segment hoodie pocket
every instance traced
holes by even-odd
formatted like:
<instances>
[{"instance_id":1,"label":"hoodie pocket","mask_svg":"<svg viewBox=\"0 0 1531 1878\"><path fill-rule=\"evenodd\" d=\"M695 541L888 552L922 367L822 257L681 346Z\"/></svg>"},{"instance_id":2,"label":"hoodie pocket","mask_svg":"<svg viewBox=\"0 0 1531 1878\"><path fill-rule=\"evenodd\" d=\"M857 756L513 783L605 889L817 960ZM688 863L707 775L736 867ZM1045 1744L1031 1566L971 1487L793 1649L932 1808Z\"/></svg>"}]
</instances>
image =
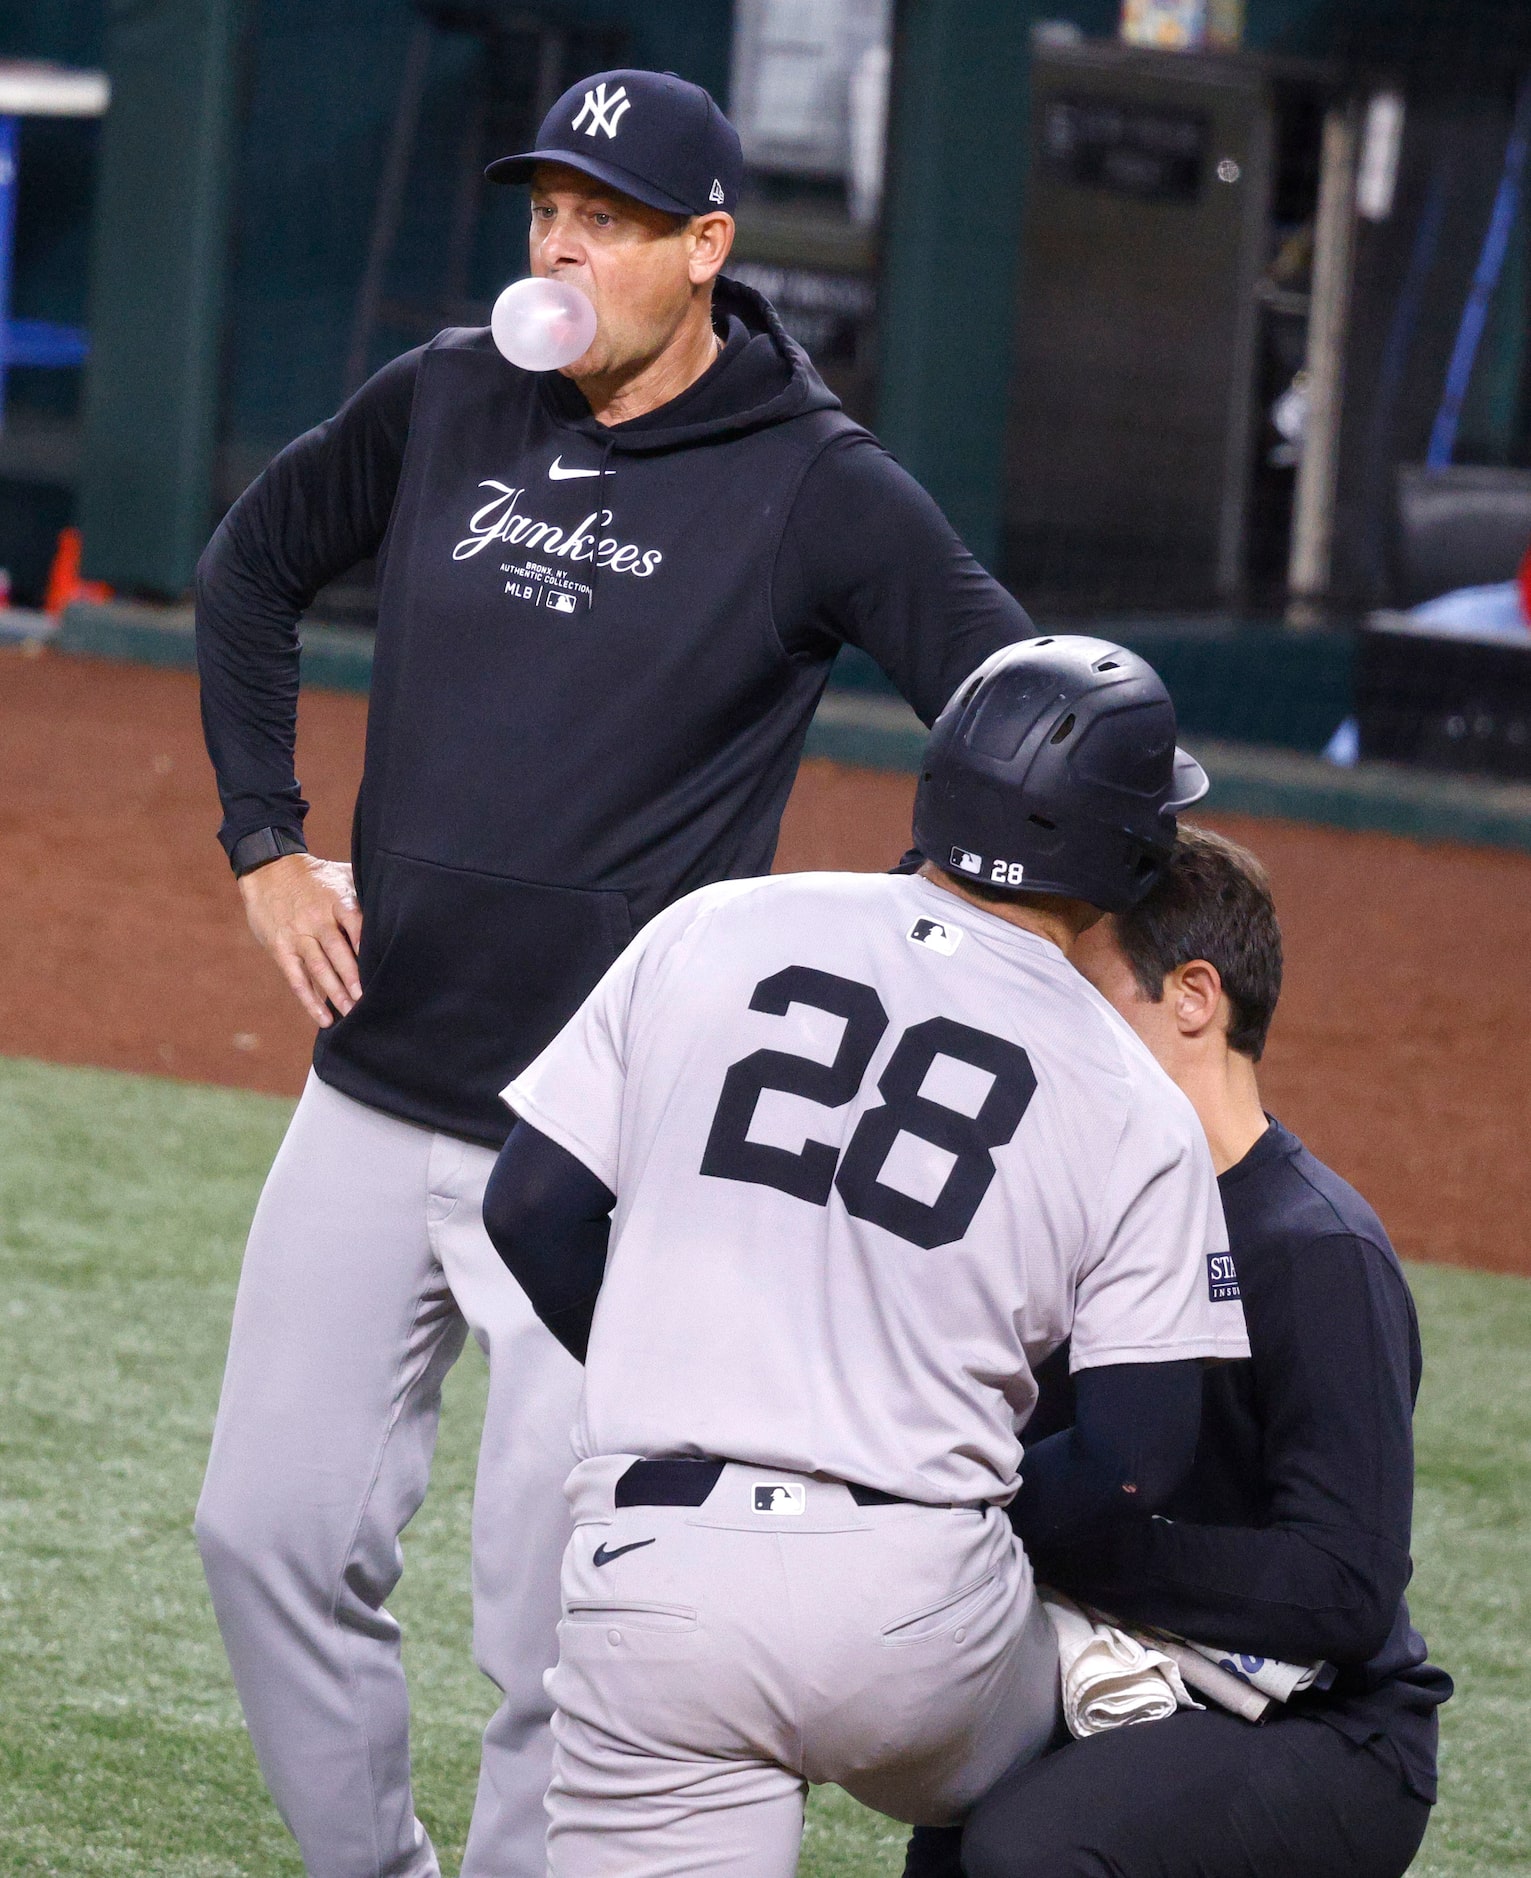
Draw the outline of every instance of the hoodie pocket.
<instances>
[{"instance_id":1,"label":"hoodie pocket","mask_svg":"<svg viewBox=\"0 0 1531 1878\"><path fill-rule=\"evenodd\" d=\"M503 1138L510 1119L498 1093L552 1038L632 937L631 911L622 893L552 887L423 861L385 851L374 852L368 872L360 962L363 996L349 1015L320 1037L320 1073L347 1092L423 1124L494 1144Z\"/></svg>"}]
</instances>

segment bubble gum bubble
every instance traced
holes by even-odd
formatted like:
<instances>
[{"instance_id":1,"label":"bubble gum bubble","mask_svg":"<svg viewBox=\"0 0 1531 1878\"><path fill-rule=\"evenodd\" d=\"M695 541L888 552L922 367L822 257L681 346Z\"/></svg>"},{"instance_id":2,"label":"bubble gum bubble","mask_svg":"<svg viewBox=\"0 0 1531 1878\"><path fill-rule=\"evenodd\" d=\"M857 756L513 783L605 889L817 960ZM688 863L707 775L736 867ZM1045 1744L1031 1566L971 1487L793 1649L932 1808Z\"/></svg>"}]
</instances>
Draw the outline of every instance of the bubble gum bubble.
<instances>
[{"instance_id":1,"label":"bubble gum bubble","mask_svg":"<svg viewBox=\"0 0 1531 1878\"><path fill-rule=\"evenodd\" d=\"M558 370L575 362L589 347L596 335L598 317L590 300L571 284L550 278L526 278L507 287L494 303L490 325L496 347L511 363L531 372Z\"/></svg>"}]
</instances>

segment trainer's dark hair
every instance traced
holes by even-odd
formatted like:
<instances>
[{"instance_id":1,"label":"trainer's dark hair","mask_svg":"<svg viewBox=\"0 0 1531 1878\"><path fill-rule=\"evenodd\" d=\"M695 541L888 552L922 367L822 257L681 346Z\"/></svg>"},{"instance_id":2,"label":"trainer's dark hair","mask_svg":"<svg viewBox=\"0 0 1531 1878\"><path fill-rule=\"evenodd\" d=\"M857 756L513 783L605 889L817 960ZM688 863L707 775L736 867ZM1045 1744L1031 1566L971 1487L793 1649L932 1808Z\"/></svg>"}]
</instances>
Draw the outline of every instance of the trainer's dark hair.
<instances>
[{"instance_id":1,"label":"trainer's dark hair","mask_svg":"<svg viewBox=\"0 0 1531 1878\"><path fill-rule=\"evenodd\" d=\"M1228 1039L1231 1048L1259 1062L1282 986L1282 942L1268 876L1254 854L1221 836L1182 820L1172 861L1148 894L1134 909L1116 916L1115 932L1143 996L1156 1002L1162 998L1164 977L1182 965L1201 958L1216 967L1231 1005Z\"/></svg>"}]
</instances>

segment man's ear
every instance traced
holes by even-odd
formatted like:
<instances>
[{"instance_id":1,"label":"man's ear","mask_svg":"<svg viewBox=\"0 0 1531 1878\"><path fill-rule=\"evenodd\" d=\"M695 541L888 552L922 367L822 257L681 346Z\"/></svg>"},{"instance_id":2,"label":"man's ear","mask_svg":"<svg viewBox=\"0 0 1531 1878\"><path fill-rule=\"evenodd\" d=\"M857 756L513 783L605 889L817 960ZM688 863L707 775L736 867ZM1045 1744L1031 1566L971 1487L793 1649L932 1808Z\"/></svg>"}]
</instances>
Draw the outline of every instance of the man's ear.
<instances>
[{"instance_id":1,"label":"man's ear","mask_svg":"<svg viewBox=\"0 0 1531 1878\"><path fill-rule=\"evenodd\" d=\"M1208 960L1196 959L1181 965L1167 976L1165 987L1166 1001L1170 1004L1180 1035L1190 1038L1198 1038L1219 1025L1224 999L1220 973Z\"/></svg>"},{"instance_id":2,"label":"man's ear","mask_svg":"<svg viewBox=\"0 0 1531 1878\"><path fill-rule=\"evenodd\" d=\"M693 218L690 226L691 250L688 266L692 285L699 286L711 281L723 267L733 244L735 229L734 218L722 210Z\"/></svg>"}]
</instances>

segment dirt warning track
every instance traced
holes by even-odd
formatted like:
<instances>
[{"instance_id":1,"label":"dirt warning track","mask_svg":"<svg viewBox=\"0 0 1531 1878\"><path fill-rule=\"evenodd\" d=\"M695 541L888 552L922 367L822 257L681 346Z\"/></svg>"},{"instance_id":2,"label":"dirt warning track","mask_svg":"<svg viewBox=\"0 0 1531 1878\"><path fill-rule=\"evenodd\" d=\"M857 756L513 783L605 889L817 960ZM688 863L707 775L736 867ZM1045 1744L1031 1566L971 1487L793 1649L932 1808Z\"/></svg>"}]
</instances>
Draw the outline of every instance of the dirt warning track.
<instances>
[{"instance_id":1,"label":"dirt warning track","mask_svg":"<svg viewBox=\"0 0 1531 1878\"><path fill-rule=\"evenodd\" d=\"M198 724L195 680L191 675L0 649L0 1052L292 1094L301 1086L312 1036L305 1019L248 932L213 835L219 814ZM1286 940L1288 980L1261 1078L1268 1106L1368 1195L1405 1255L1531 1275L1531 992L1531 856L1214 815L1208 821L1254 848L1271 868ZM906 847L913 778L807 762L784 821L779 869L883 869ZM343 855L361 759L365 700L315 691L303 697L298 755L314 851Z\"/></svg>"}]
</instances>

